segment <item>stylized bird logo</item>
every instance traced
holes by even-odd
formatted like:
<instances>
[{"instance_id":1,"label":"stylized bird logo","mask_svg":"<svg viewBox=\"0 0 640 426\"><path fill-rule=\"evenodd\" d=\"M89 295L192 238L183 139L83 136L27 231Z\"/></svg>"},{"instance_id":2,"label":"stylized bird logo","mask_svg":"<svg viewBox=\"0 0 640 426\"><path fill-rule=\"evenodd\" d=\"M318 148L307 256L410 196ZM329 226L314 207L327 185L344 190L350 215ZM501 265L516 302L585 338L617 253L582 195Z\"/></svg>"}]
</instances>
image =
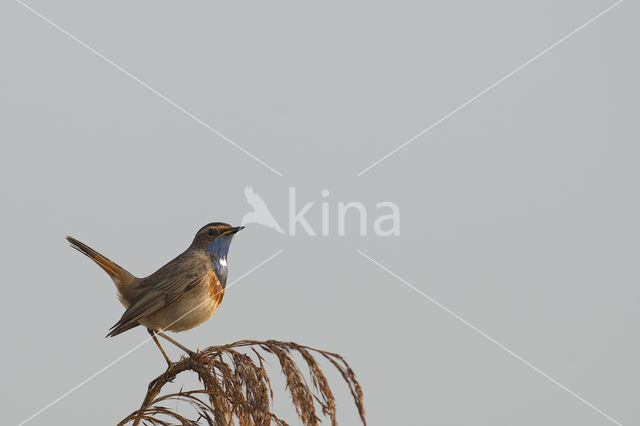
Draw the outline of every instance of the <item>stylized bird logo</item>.
<instances>
[{"instance_id":1,"label":"stylized bird logo","mask_svg":"<svg viewBox=\"0 0 640 426\"><path fill-rule=\"evenodd\" d=\"M242 218L241 223L243 226L248 223L257 223L276 230L280 233L284 233L284 232L270 212L265 202L251 187L245 187L245 195L247 202L253 209L253 211L248 213Z\"/></svg>"}]
</instances>

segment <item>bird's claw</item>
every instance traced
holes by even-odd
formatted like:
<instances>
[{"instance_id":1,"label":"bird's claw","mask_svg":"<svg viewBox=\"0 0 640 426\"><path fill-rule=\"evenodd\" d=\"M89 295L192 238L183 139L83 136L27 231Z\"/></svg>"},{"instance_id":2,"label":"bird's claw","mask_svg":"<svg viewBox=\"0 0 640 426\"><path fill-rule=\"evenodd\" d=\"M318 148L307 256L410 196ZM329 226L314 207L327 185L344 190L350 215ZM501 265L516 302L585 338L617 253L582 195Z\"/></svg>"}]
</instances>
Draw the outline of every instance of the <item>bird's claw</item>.
<instances>
[{"instance_id":1,"label":"bird's claw","mask_svg":"<svg viewBox=\"0 0 640 426\"><path fill-rule=\"evenodd\" d=\"M171 368L173 365L173 363L170 363L167 369L163 375L164 378L166 382L173 382L173 379L169 373Z\"/></svg>"}]
</instances>

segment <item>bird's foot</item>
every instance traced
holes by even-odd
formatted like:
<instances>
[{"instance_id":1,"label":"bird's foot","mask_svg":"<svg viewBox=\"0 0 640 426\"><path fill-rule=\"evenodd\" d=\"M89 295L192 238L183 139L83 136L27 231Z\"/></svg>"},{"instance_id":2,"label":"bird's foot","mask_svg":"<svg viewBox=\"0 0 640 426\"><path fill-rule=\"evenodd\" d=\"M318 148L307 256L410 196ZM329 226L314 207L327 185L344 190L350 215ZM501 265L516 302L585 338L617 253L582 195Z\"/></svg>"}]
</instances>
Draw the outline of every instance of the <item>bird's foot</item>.
<instances>
[{"instance_id":1,"label":"bird's foot","mask_svg":"<svg viewBox=\"0 0 640 426\"><path fill-rule=\"evenodd\" d=\"M174 377L175 379L175 374L170 374L171 367L175 364L169 361L167 369L164 373L163 376L166 382L173 382Z\"/></svg>"},{"instance_id":2,"label":"bird's foot","mask_svg":"<svg viewBox=\"0 0 640 426\"><path fill-rule=\"evenodd\" d=\"M188 357L189 364L189 368L192 369L193 369L194 363L194 358L196 358L198 353L196 352L190 351L188 352L189 358Z\"/></svg>"},{"instance_id":3,"label":"bird's foot","mask_svg":"<svg viewBox=\"0 0 640 426\"><path fill-rule=\"evenodd\" d=\"M197 353L198 351L195 352L187 348L184 348L185 353L188 355L189 359L191 359L197 356Z\"/></svg>"}]
</instances>

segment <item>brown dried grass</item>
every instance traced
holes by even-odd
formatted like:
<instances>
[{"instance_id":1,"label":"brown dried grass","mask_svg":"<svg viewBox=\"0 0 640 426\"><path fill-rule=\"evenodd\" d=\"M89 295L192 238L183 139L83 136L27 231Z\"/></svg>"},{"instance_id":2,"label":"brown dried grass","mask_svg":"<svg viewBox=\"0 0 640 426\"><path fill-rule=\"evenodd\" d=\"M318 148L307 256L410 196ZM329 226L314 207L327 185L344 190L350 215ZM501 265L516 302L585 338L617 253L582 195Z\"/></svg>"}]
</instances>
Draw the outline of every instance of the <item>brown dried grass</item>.
<instances>
[{"instance_id":1,"label":"brown dried grass","mask_svg":"<svg viewBox=\"0 0 640 426\"><path fill-rule=\"evenodd\" d=\"M131 423L135 426L140 424L167 426L175 424L186 426L195 426L203 424L217 425L264 426L273 424L283 426L288 424L271 411L274 395L262 352L277 358L299 420L306 426L318 426L323 417L330 420L333 426L337 425L337 411L334 397L327 380L314 356L326 359L337 369L349 387L362 422L366 426L362 389L349 365L341 355L290 342L242 340L231 344L209 347L197 353L192 357L184 357L151 382L141 407L121 421L118 426ZM204 389L177 392L159 396L163 387L185 371L195 372ZM187 402L197 415L197 419L189 419L166 406L171 401ZM301 369L291 357L297 354L301 356L311 379L311 385L308 384ZM248 353L237 351L244 348Z\"/></svg>"}]
</instances>

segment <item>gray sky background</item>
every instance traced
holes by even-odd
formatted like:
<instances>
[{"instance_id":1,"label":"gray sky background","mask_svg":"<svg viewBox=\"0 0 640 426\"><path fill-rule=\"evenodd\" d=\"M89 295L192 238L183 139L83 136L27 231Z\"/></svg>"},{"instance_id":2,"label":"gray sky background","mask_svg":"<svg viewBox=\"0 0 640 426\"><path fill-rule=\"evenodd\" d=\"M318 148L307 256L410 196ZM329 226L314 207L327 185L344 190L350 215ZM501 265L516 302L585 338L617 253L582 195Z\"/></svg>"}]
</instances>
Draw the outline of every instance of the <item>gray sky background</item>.
<instances>
[{"instance_id":1,"label":"gray sky background","mask_svg":"<svg viewBox=\"0 0 640 426\"><path fill-rule=\"evenodd\" d=\"M316 1L224 2L122 1L28 1L32 7L283 174L276 175L14 1L0 1L0 141L1 253L4 291L0 313L3 424L18 424L146 338L141 328L109 340L103 337L123 312L108 276L65 243L64 235L74 235L139 276L147 275L186 248L198 227L214 219L236 223L250 210L242 190L249 184L263 197L282 226L287 223L288 187L296 186L299 202L316 201L308 220L319 230L320 190L327 188L333 215L338 201L361 201L375 218L375 202L394 201L401 209L400 237L359 236L354 222L340 238L333 223L330 237L287 236L254 224L237 236L229 254L230 282L281 249L283 253L229 289L219 311L207 324L175 337L189 347L203 347L246 338L291 340L342 353L353 366L363 386L370 425L614 425L612 421L527 366L355 251L359 249L622 424L639 424L639 228L637 100L639 96L638 3L626 1L360 177L355 175L614 3L610 1ZM98 415L111 425L138 407L148 382L166 366L154 343L147 343L26 424L86 424L87 416ZM342 425L358 424L355 407L340 380L332 374ZM287 399L277 406L289 412Z\"/></svg>"}]
</instances>

